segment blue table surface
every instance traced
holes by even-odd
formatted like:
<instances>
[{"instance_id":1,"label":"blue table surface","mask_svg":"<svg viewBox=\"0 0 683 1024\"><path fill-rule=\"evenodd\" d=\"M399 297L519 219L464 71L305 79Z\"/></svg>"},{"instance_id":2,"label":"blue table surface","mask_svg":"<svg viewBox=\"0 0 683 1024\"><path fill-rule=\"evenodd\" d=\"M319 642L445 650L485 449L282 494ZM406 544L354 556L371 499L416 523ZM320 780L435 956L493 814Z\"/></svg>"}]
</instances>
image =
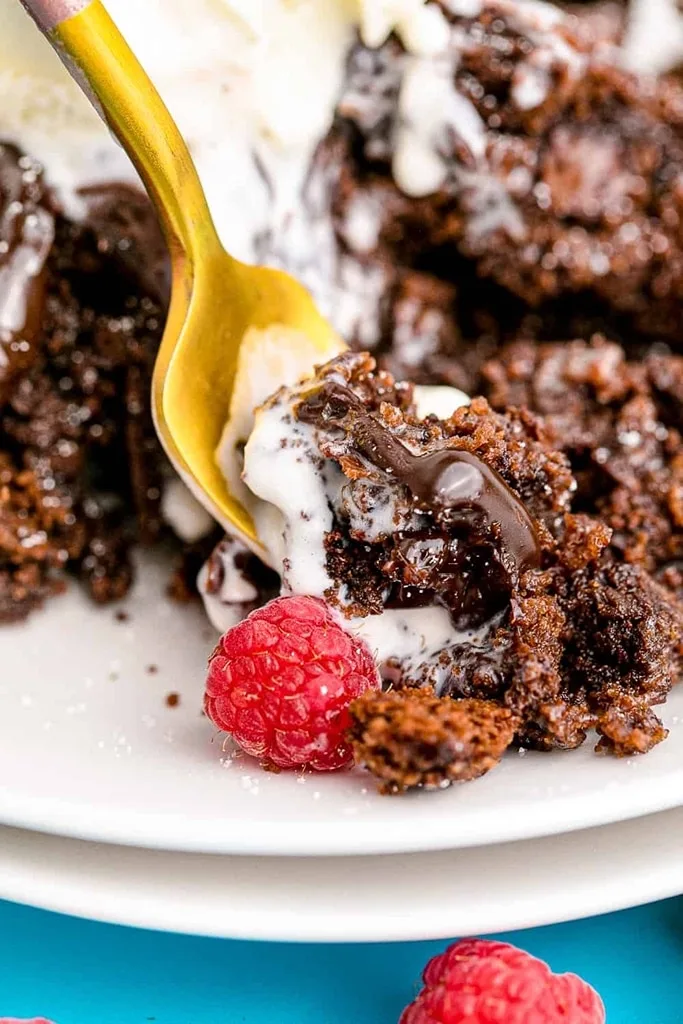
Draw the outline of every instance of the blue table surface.
<instances>
[{"instance_id":1,"label":"blue table surface","mask_svg":"<svg viewBox=\"0 0 683 1024\"><path fill-rule=\"evenodd\" d=\"M46 1016L58 1024L345 1024L396 1024L401 1009L416 991L420 971L427 958L444 947L446 942L323 946L252 943L168 935L92 923L0 902L0 1016ZM597 987L606 1002L609 1024L683 1024L683 902L682 898L608 916L501 936L548 960L555 970L576 970Z\"/></svg>"}]
</instances>

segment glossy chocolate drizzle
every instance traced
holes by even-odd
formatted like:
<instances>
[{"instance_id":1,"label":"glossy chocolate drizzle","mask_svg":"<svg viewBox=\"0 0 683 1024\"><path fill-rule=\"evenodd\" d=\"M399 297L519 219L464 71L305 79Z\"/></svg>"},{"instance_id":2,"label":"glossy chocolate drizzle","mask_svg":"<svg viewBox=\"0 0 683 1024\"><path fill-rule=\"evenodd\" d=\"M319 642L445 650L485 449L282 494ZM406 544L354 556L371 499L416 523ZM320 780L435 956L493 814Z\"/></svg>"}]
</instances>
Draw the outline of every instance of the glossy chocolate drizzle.
<instances>
[{"instance_id":1,"label":"glossy chocolate drizzle","mask_svg":"<svg viewBox=\"0 0 683 1024\"><path fill-rule=\"evenodd\" d=\"M369 413L354 392L338 382L328 381L303 401L298 410L299 419L320 425L340 423L350 412L349 422L344 424L350 438L360 454L411 492L419 509L431 513L444 527L466 526L480 532L484 529L502 545L518 574L540 566L541 550L534 525L524 505L499 474L471 452L447 447L416 455Z\"/></svg>"},{"instance_id":2,"label":"glossy chocolate drizzle","mask_svg":"<svg viewBox=\"0 0 683 1024\"><path fill-rule=\"evenodd\" d=\"M398 530L373 554L357 555L376 559L382 575L392 583L384 602L386 607L402 607L441 603L447 606L458 630L475 628L490 621L509 605L511 594L522 572L541 566L541 551L535 527L523 504L498 473L472 453L446 446L415 455L365 407L359 396L343 384L329 379L303 399L297 410L298 418L321 429L342 429L355 452L385 474L390 481L405 487L413 498L415 510L425 515L422 524L412 529ZM345 582L353 587L357 568Z\"/></svg>"}]
</instances>

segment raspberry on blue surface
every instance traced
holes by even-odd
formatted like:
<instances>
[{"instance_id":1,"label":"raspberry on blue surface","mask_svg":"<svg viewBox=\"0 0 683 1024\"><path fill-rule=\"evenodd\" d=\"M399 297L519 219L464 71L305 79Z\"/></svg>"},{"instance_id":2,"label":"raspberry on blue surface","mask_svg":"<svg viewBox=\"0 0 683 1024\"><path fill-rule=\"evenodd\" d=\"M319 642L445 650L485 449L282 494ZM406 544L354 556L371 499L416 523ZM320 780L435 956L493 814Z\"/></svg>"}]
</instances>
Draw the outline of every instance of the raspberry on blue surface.
<instances>
[{"instance_id":1,"label":"raspberry on blue surface","mask_svg":"<svg viewBox=\"0 0 683 1024\"><path fill-rule=\"evenodd\" d=\"M431 959L423 972L424 987L415 1000L402 1013L399 1024L605 1024L605 1012L602 1000L591 986L573 974L555 975L544 962L507 943L477 939L465 939L452 945L443 953Z\"/></svg>"}]
</instances>

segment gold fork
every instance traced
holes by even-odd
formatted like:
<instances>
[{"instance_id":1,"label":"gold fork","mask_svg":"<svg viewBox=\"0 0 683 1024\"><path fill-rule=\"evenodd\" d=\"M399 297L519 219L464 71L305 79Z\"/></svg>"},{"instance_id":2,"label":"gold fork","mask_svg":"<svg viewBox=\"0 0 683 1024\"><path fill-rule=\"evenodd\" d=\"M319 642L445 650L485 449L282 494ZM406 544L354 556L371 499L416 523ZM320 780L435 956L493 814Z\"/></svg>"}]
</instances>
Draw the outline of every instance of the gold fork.
<instances>
[{"instance_id":1,"label":"gold fork","mask_svg":"<svg viewBox=\"0 0 683 1024\"><path fill-rule=\"evenodd\" d=\"M248 329L280 325L303 333L310 342L317 362L324 362L340 350L342 344L317 309L307 289L289 275L272 269L248 266L231 257L220 242L190 153L166 106L100 0L21 0L75 79L128 153L157 209L171 255L172 285L170 309L154 371L151 401L156 427L168 456L193 493L227 530L242 537L252 548L263 554L251 517L224 479L215 461L215 451L229 416L240 347Z\"/></svg>"}]
</instances>

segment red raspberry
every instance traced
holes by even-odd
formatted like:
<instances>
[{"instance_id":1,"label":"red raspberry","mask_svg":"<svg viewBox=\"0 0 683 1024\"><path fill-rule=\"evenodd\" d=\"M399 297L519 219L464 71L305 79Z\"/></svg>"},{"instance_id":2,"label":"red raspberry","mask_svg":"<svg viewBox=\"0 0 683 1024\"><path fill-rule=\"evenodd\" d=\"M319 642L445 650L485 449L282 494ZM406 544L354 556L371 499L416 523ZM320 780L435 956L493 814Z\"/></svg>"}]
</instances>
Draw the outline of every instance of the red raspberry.
<instances>
[{"instance_id":1,"label":"red raspberry","mask_svg":"<svg viewBox=\"0 0 683 1024\"><path fill-rule=\"evenodd\" d=\"M309 767L318 771L336 770L349 764L353 755L344 735L351 724L347 706L366 689L380 685L378 673L372 654L364 642L343 630L323 601L306 596L280 597L254 612L223 636L210 659L205 698L205 712L217 727L229 733L246 752L279 768Z\"/></svg>"},{"instance_id":2,"label":"red raspberry","mask_svg":"<svg viewBox=\"0 0 683 1024\"><path fill-rule=\"evenodd\" d=\"M605 1024L605 1011L601 999L587 983L573 974L555 975L544 962L508 944L478 939L467 939L456 943L428 963L423 973L424 987L414 1002L403 1011L399 1024Z\"/></svg>"}]
</instances>

